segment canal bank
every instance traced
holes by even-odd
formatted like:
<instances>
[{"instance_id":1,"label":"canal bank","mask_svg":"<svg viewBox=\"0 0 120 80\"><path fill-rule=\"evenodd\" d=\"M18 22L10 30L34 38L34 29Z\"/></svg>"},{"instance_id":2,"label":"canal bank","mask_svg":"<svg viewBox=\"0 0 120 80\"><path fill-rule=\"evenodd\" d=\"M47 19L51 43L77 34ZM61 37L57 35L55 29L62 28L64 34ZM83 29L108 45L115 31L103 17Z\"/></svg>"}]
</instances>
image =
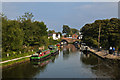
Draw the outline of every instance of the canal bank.
<instances>
[{"instance_id":1,"label":"canal bank","mask_svg":"<svg viewBox=\"0 0 120 80\"><path fill-rule=\"evenodd\" d=\"M111 54L109 54L104 50L102 50L100 51L89 48L89 51L93 53L95 55L103 59L118 60L120 60L120 56L115 55Z\"/></svg>"},{"instance_id":2,"label":"canal bank","mask_svg":"<svg viewBox=\"0 0 120 80\"><path fill-rule=\"evenodd\" d=\"M3 79L8 78L120 78L120 67L119 69L120 64L116 63L110 63L109 61L99 58L91 53L87 54L84 53L76 49L74 45L70 44L63 46L61 50L58 55L52 57L48 59L43 62L33 63L29 61L25 62L21 64L16 65L11 68L7 69L7 68L2 71Z\"/></svg>"},{"instance_id":3,"label":"canal bank","mask_svg":"<svg viewBox=\"0 0 120 80\"><path fill-rule=\"evenodd\" d=\"M4 69L9 68L22 63L26 63L25 62L30 60L29 57L24 57L26 58L17 59L19 60L14 60L9 62L3 63L1 63L0 68Z\"/></svg>"},{"instance_id":4,"label":"canal bank","mask_svg":"<svg viewBox=\"0 0 120 80\"><path fill-rule=\"evenodd\" d=\"M25 56L16 58L13 59L0 62L1 66L0 64L0 67L2 67L2 69L11 67L21 63L23 63L27 61L30 61L30 57L33 55L27 55L29 56ZM58 52L54 53L55 54L52 53L51 55L54 55ZM37 52L31 52L33 54ZM45 51L46 52L45 50L39 50L41 51ZM46 54L44 52L42 53ZM45 49L46 49L46 48L45 47ZM52 50L52 52L53 52L53 51Z\"/></svg>"},{"instance_id":5,"label":"canal bank","mask_svg":"<svg viewBox=\"0 0 120 80\"><path fill-rule=\"evenodd\" d=\"M0 62L0 67L3 69L10 67L12 67L16 65L24 62L29 61L29 56L30 58L31 54L35 53L34 52L30 52L25 54L24 55L20 54L19 55L14 57L12 56L13 57L8 57L8 59L6 58L2 59L4 60Z\"/></svg>"}]
</instances>

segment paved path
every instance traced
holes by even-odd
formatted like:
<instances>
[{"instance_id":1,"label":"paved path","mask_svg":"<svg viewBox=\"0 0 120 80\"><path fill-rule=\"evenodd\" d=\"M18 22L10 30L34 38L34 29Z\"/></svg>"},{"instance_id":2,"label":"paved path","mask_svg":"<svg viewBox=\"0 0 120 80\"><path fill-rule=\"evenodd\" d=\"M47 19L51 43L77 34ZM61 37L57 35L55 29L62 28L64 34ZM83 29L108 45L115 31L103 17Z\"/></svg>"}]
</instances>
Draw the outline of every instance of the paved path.
<instances>
[{"instance_id":1,"label":"paved path","mask_svg":"<svg viewBox=\"0 0 120 80\"><path fill-rule=\"evenodd\" d=\"M100 57L110 59L115 59L120 60L120 56L115 55L111 54L106 54L106 51L104 50L98 52L97 50L91 49L89 50Z\"/></svg>"},{"instance_id":2,"label":"paved path","mask_svg":"<svg viewBox=\"0 0 120 80\"><path fill-rule=\"evenodd\" d=\"M17 60L24 58L30 57L31 55L27 56L26 56L18 58L13 59L0 62L0 64L3 63L4 63Z\"/></svg>"}]
</instances>

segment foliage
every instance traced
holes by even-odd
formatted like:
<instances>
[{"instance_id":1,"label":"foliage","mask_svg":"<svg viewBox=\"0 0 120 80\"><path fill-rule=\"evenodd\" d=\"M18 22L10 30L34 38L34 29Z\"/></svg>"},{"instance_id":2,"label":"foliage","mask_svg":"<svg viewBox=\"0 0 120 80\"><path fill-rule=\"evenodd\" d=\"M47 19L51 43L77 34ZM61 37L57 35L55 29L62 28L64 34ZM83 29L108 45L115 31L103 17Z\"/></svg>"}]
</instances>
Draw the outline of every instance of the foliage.
<instances>
[{"instance_id":1,"label":"foliage","mask_svg":"<svg viewBox=\"0 0 120 80\"><path fill-rule=\"evenodd\" d=\"M63 29L62 33L66 33L68 36L70 33L70 27L67 25L63 25Z\"/></svg>"},{"instance_id":2,"label":"foliage","mask_svg":"<svg viewBox=\"0 0 120 80\"><path fill-rule=\"evenodd\" d=\"M15 51L13 50L17 51L21 49L23 47L21 47L23 43L23 32L21 28L20 30L20 26L18 21L12 20L8 20L4 18L3 17L2 24L2 38L3 44L2 42L3 51L6 51L4 52L11 50Z\"/></svg>"},{"instance_id":3,"label":"foliage","mask_svg":"<svg viewBox=\"0 0 120 80\"><path fill-rule=\"evenodd\" d=\"M55 30L50 30L49 29L48 34L52 35L54 33L58 34L56 35L60 34L61 37L62 35L62 33L60 32L55 32Z\"/></svg>"},{"instance_id":4,"label":"foliage","mask_svg":"<svg viewBox=\"0 0 120 80\"><path fill-rule=\"evenodd\" d=\"M53 45L57 43L59 42L57 40L53 40L53 38L51 36L49 40L49 45Z\"/></svg>"},{"instance_id":5,"label":"foliage","mask_svg":"<svg viewBox=\"0 0 120 80\"><path fill-rule=\"evenodd\" d=\"M99 29L100 31L100 46L102 46L102 47L107 49L111 46L118 48L119 47L120 49L120 19L114 18L110 18L112 19L98 20L97 20L93 23L84 25L80 30L83 36L83 40L82 38L83 42L85 42L88 46L92 46L96 47L98 45L98 41Z\"/></svg>"},{"instance_id":6,"label":"foliage","mask_svg":"<svg viewBox=\"0 0 120 80\"><path fill-rule=\"evenodd\" d=\"M44 22L35 21L33 20L34 16L32 13L25 13L24 15L20 17L16 20L8 20L6 16L2 16L2 43L3 41L2 46L2 51L3 55L7 55L5 54L9 53L13 54L13 52L19 53L20 50L23 53L29 52L29 50L34 50L32 49L36 50L33 48L37 48L44 45L45 46L49 46L47 45L53 41L54 40L50 40L50 42L48 38L48 33L47 31L48 29L44 23ZM36 47L37 46L39 47Z\"/></svg>"},{"instance_id":7,"label":"foliage","mask_svg":"<svg viewBox=\"0 0 120 80\"><path fill-rule=\"evenodd\" d=\"M79 30L72 28L71 29L71 34L74 34L79 32Z\"/></svg>"},{"instance_id":8,"label":"foliage","mask_svg":"<svg viewBox=\"0 0 120 80\"><path fill-rule=\"evenodd\" d=\"M33 16L32 13L24 13L26 14L21 17L20 17L19 21L20 19L21 23L20 25L23 30L25 35L24 36L24 45L30 46L31 44L31 46L36 45L36 43L39 45L41 45L41 40L43 36L47 36L48 32L47 34L47 29L45 24L43 23L45 22L34 21L33 23L32 20L31 20Z\"/></svg>"},{"instance_id":9,"label":"foliage","mask_svg":"<svg viewBox=\"0 0 120 80\"><path fill-rule=\"evenodd\" d=\"M59 36L62 36L62 33L60 32L57 33L61 35Z\"/></svg>"},{"instance_id":10,"label":"foliage","mask_svg":"<svg viewBox=\"0 0 120 80\"><path fill-rule=\"evenodd\" d=\"M66 36L72 35L76 33L78 34L79 30L72 28L71 28L67 25L63 25L63 29L62 33L66 33Z\"/></svg>"},{"instance_id":11,"label":"foliage","mask_svg":"<svg viewBox=\"0 0 120 80\"><path fill-rule=\"evenodd\" d=\"M54 30L50 30L49 29L48 34L52 34L56 32Z\"/></svg>"}]
</instances>

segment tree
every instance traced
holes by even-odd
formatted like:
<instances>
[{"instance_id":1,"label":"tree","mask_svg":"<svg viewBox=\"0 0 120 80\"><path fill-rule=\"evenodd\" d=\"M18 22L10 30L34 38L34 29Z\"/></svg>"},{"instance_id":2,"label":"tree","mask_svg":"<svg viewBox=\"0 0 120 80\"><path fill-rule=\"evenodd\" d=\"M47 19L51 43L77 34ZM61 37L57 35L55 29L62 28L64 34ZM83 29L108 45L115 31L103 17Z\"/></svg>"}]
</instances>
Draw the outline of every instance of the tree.
<instances>
[{"instance_id":1,"label":"tree","mask_svg":"<svg viewBox=\"0 0 120 80\"><path fill-rule=\"evenodd\" d=\"M52 34L56 32L54 30L50 30L49 29L48 34Z\"/></svg>"},{"instance_id":2,"label":"tree","mask_svg":"<svg viewBox=\"0 0 120 80\"><path fill-rule=\"evenodd\" d=\"M47 40L48 35L47 28L45 24L43 23L45 22L41 22L35 21L34 24L35 25L34 28L35 30L34 35L33 33L35 43L38 43L40 45L46 44L48 39ZM45 40L44 41L44 39L45 39Z\"/></svg>"},{"instance_id":3,"label":"tree","mask_svg":"<svg viewBox=\"0 0 120 80\"><path fill-rule=\"evenodd\" d=\"M62 36L62 33L60 32L57 33L61 35L59 36Z\"/></svg>"},{"instance_id":4,"label":"tree","mask_svg":"<svg viewBox=\"0 0 120 80\"><path fill-rule=\"evenodd\" d=\"M37 45L39 46L43 45L47 45L49 43L48 38L48 34L47 29L48 29L44 23L44 22L35 21L31 20L33 19L33 17L32 13L25 13L21 18L20 16L19 20L8 20L7 17L3 16L2 17L2 38L3 44L2 42L3 47L2 45L3 52L15 51L24 50L23 47L23 45L27 45L27 48L31 46Z\"/></svg>"},{"instance_id":5,"label":"tree","mask_svg":"<svg viewBox=\"0 0 120 80\"><path fill-rule=\"evenodd\" d=\"M33 17L34 17L32 13L25 13L22 17L21 16L19 21L21 21L21 28L23 29L24 33L24 42L23 40L24 44L24 45L31 46L38 44L39 45L43 43L40 43L40 39L42 39L42 36L47 36L48 35L47 30L48 29L44 23L45 22L33 21Z\"/></svg>"},{"instance_id":6,"label":"tree","mask_svg":"<svg viewBox=\"0 0 120 80\"><path fill-rule=\"evenodd\" d=\"M97 46L96 41L98 42L99 27L101 24L101 29L100 42L100 46L102 46L102 47L107 49L111 46L116 47L116 48L120 47L119 43L120 45L120 19L114 18L110 18L112 19L101 20L97 20L93 23L84 25L80 30L81 31L83 35L83 39L82 40L89 46ZM90 40L87 39L89 38Z\"/></svg>"},{"instance_id":7,"label":"tree","mask_svg":"<svg viewBox=\"0 0 120 80\"><path fill-rule=\"evenodd\" d=\"M70 27L67 25L63 25L63 29L62 33L66 33L67 37L70 33Z\"/></svg>"},{"instance_id":8,"label":"tree","mask_svg":"<svg viewBox=\"0 0 120 80\"><path fill-rule=\"evenodd\" d=\"M23 44L28 46L33 43L34 40L33 35L34 30L35 32L34 26L35 26L32 21L34 16L33 15L32 13L26 12L25 14L24 12L24 16L23 14L21 18L20 15L18 21L20 21L20 26L21 28L24 32L24 39Z\"/></svg>"},{"instance_id":9,"label":"tree","mask_svg":"<svg viewBox=\"0 0 120 80\"><path fill-rule=\"evenodd\" d=\"M21 22L28 20L35 20L33 19L34 15L33 14L29 12L25 12L24 15L20 16L19 15L18 21L22 21Z\"/></svg>"},{"instance_id":10,"label":"tree","mask_svg":"<svg viewBox=\"0 0 120 80\"><path fill-rule=\"evenodd\" d=\"M77 35L79 31L77 29L71 28L71 30L72 34L73 34L77 33Z\"/></svg>"},{"instance_id":11,"label":"tree","mask_svg":"<svg viewBox=\"0 0 120 80\"><path fill-rule=\"evenodd\" d=\"M12 20L8 20L3 17L2 20L2 38L3 44L2 42L3 51L6 51L4 52L8 51L13 50L11 51L16 51L21 50L23 42L23 35L24 35L22 30L20 29L20 25L18 21Z\"/></svg>"}]
</instances>

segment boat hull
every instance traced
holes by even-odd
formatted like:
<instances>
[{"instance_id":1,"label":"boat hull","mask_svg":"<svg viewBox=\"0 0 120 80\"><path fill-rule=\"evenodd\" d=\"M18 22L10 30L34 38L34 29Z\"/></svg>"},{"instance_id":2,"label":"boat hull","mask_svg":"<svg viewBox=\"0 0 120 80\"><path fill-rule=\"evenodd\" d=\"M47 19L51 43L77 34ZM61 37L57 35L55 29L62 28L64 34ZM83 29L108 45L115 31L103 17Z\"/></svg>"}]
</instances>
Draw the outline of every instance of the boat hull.
<instances>
[{"instance_id":1,"label":"boat hull","mask_svg":"<svg viewBox=\"0 0 120 80\"><path fill-rule=\"evenodd\" d=\"M53 53L50 54L53 55L51 56L56 55L59 53L59 50L58 50Z\"/></svg>"},{"instance_id":2,"label":"boat hull","mask_svg":"<svg viewBox=\"0 0 120 80\"><path fill-rule=\"evenodd\" d=\"M51 57L52 56L53 56L59 53L58 49L57 51L53 52L46 56L40 57L36 57L32 56L30 57L30 61L42 61Z\"/></svg>"},{"instance_id":3,"label":"boat hull","mask_svg":"<svg viewBox=\"0 0 120 80\"><path fill-rule=\"evenodd\" d=\"M47 56L40 58L42 57L30 57L30 61L42 61L49 58L50 56L51 58L51 54Z\"/></svg>"}]
</instances>

